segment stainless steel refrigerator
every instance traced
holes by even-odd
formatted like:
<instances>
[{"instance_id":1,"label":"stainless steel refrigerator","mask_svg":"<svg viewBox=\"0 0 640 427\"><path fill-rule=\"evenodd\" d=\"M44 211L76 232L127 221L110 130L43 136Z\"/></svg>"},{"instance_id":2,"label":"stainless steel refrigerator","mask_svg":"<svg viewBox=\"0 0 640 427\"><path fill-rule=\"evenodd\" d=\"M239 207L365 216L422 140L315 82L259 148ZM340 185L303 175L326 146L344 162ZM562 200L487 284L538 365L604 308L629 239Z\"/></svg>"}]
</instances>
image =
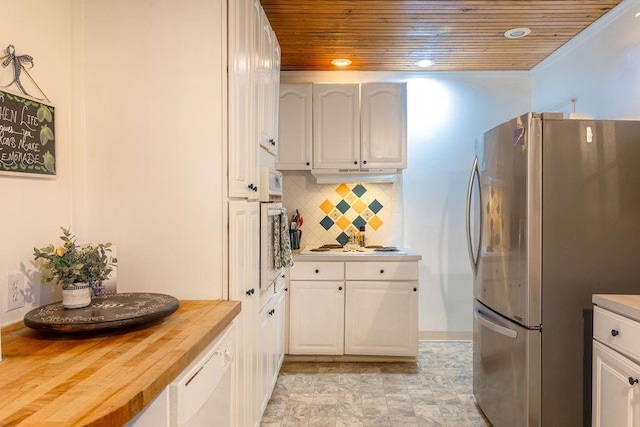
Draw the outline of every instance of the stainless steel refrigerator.
<instances>
[{"instance_id":1,"label":"stainless steel refrigerator","mask_svg":"<svg viewBox=\"0 0 640 427\"><path fill-rule=\"evenodd\" d=\"M640 121L563 120L561 114L528 113L494 128L477 139L467 201L467 237L473 276L474 307L473 380L474 395L483 412L496 427L540 426L574 426L591 425L591 363L592 293L640 293Z\"/></svg>"}]
</instances>

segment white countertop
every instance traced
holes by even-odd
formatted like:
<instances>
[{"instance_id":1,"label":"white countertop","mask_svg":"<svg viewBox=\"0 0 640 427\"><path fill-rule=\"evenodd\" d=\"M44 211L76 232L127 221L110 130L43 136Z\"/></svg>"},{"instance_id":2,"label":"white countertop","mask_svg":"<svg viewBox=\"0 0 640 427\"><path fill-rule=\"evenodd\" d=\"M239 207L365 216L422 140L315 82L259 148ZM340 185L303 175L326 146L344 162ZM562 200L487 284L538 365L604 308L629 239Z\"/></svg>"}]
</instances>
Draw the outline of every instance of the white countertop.
<instances>
[{"instance_id":1,"label":"white countertop","mask_svg":"<svg viewBox=\"0 0 640 427\"><path fill-rule=\"evenodd\" d=\"M640 295L625 295L603 294L594 294L592 297L592 302L596 305L600 307L627 317L640 322Z\"/></svg>"},{"instance_id":2,"label":"white countertop","mask_svg":"<svg viewBox=\"0 0 640 427\"><path fill-rule=\"evenodd\" d=\"M379 252L375 251L359 252L343 252L339 251L321 252L309 252L304 249L293 251L293 258L294 262L315 261L418 261L422 259L421 255L411 248L404 247L395 252Z\"/></svg>"}]
</instances>

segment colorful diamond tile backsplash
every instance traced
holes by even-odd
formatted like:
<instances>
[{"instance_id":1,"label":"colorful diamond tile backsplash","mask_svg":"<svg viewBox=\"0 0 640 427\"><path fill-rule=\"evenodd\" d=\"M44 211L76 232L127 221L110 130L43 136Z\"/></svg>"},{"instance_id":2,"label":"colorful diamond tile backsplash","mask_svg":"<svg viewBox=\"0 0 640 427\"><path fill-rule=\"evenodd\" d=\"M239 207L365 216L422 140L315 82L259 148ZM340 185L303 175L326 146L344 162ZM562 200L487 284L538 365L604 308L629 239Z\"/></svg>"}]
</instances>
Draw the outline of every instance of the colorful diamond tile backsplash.
<instances>
[{"instance_id":1,"label":"colorful diamond tile backsplash","mask_svg":"<svg viewBox=\"0 0 640 427\"><path fill-rule=\"evenodd\" d=\"M317 245L331 243L347 244L350 234L357 234L361 225L365 227L367 245L398 245L402 240L402 225L395 219L402 217L402 198L397 196L401 191L401 181L391 184L368 183L346 184L316 184L308 173L296 171L284 171L283 201L289 212L298 210L305 220L302 230L302 246Z\"/></svg>"}]
</instances>

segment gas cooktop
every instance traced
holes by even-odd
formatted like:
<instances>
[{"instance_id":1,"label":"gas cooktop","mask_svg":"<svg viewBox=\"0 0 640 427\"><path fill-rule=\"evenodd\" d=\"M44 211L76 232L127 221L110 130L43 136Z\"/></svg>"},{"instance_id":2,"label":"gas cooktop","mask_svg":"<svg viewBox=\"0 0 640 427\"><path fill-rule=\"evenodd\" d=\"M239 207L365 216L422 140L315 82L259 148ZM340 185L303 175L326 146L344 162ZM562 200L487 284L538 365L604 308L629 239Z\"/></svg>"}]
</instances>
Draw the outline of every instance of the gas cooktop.
<instances>
[{"instance_id":1,"label":"gas cooktop","mask_svg":"<svg viewBox=\"0 0 640 427\"><path fill-rule=\"evenodd\" d=\"M399 255L406 253L399 250L396 246L386 246L374 245L362 247L358 246L353 247L353 248L336 244L328 244L320 246L306 246L301 252L301 254L309 254L320 255L324 254L329 255L336 255L343 254L347 255L368 254L388 254Z\"/></svg>"}]
</instances>

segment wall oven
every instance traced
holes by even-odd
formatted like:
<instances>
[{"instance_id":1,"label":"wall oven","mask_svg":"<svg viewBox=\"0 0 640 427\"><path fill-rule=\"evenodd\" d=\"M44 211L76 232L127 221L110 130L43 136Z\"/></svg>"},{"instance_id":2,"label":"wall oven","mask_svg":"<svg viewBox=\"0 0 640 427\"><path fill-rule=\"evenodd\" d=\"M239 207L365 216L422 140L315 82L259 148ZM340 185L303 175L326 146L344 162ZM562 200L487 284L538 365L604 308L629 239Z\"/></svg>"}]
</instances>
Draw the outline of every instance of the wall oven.
<instances>
[{"instance_id":1,"label":"wall oven","mask_svg":"<svg viewBox=\"0 0 640 427\"><path fill-rule=\"evenodd\" d=\"M266 303L269 298L274 294L278 285L278 280L284 279L284 267L278 266L277 268L274 261L276 248L279 248L281 244L280 240L281 236L280 229L282 220L287 220L282 217L283 210L281 202L270 202L266 203L261 203L260 235L260 257L261 261L260 276L260 299L262 304Z\"/></svg>"}]
</instances>

